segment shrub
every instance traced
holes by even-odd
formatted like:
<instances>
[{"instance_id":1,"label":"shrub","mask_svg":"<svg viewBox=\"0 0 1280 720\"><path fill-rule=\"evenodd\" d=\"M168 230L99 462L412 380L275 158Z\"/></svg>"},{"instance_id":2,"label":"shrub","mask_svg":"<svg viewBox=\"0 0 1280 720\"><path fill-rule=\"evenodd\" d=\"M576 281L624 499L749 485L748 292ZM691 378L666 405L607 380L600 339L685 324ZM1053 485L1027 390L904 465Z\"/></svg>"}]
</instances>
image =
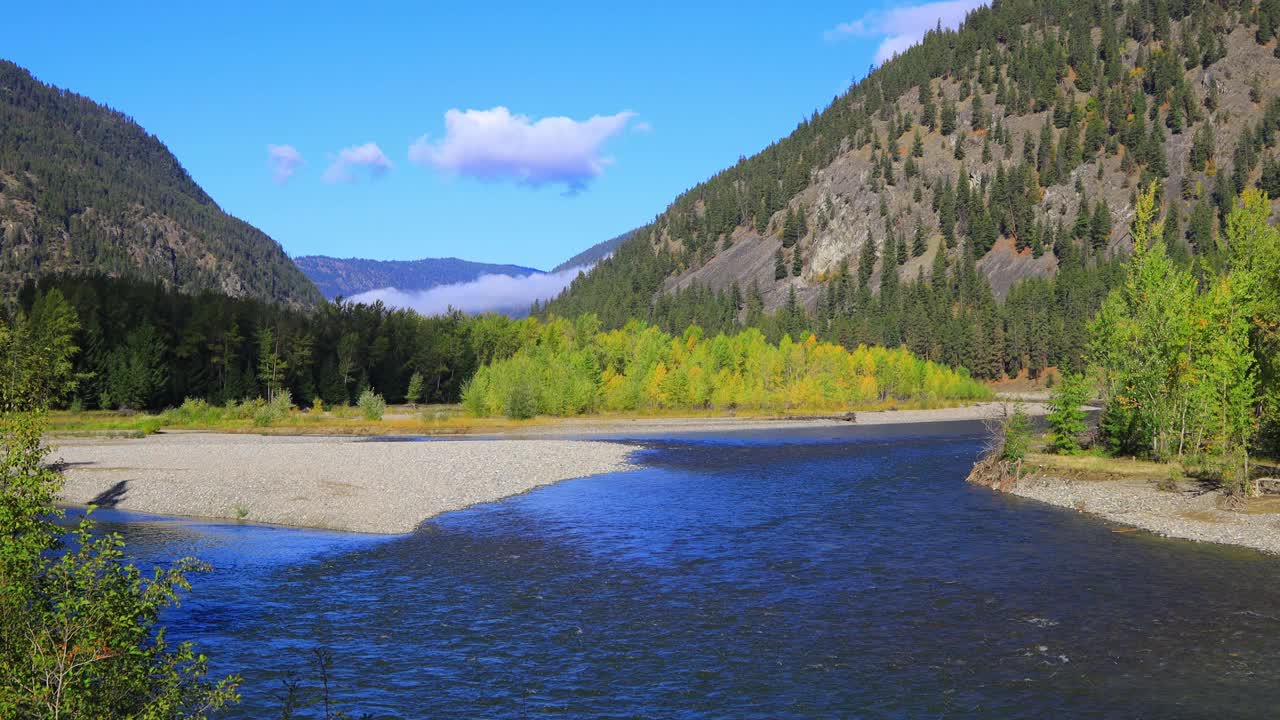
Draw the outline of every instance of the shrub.
<instances>
[{"instance_id":1,"label":"shrub","mask_svg":"<svg viewBox=\"0 0 1280 720\"><path fill-rule=\"evenodd\" d=\"M364 419L371 421L380 421L385 413L386 405L384 398L380 395L375 393L370 389L365 389L360 395L358 399L357 404Z\"/></svg>"},{"instance_id":2,"label":"shrub","mask_svg":"<svg viewBox=\"0 0 1280 720\"><path fill-rule=\"evenodd\" d=\"M281 390L275 394L271 401L262 404L254 413L253 420L255 425L266 427L287 418L293 406L290 390Z\"/></svg>"},{"instance_id":3,"label":"shrub","mask_svg":"<svg viewBox=\"0 0 1280 720\"><path fill-rule=\"evenodd\" d=\"M511 419L528 419L537 415L537 399L533 389L528 382L518 380L509 386L504 405L504 414Z\"/></svg>"},{"instance_id":4,"label":"shrub","mask_svg":"<svg viewBox=\"0 0 1280 720\"><path fill-rule=\"evenodd\" d=\"M1017 463L1024 459L1029 448L1032 434L1030 420L1021 406L1017 405L1004 419L1001 458L1011 463Z\"/></svg>"}]
</instances>

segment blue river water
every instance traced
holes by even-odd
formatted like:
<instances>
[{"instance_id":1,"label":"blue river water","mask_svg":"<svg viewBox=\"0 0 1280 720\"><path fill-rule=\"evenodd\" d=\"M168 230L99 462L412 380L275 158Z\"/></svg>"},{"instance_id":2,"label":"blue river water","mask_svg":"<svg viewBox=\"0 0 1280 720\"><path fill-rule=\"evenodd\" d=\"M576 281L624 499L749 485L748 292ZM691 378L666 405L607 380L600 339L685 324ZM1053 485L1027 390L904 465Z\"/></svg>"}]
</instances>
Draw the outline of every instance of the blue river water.
<instances>
[{"instance_id":1,"label":"blue river water","mask_svg":"<svg viewBox=\"0 0 1280 720\"><path fill-rule=\"evenodd\" d=\"M106 528L125 532L131 553L143 566L193 554L213 564L181 607L165 615L173 638L195 640L218 672L244 675L244 701L228 718L278 717L282 679L292 673L306 688L315 689L314 649L327 648L333 659L332 698L348 713L411 718L521 718L535 716L623 718L788 718L1275 717L1280 709L1280 560L1253 552L1124 533L1101 520L968 486L963 480L982 443L977 427L955 424L893 429L860 428L648 439L634 471L574 480L435 518L413 534L388 538L100 513Z\"/></svg>"}]
</instances>

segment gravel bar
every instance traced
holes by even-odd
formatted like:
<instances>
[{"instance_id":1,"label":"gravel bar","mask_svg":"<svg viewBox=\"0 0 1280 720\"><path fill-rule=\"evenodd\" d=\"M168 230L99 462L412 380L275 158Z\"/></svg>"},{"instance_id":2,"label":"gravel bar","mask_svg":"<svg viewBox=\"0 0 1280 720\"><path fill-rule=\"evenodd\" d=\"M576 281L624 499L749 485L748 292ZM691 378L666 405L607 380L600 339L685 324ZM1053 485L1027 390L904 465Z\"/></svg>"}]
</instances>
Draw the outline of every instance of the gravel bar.
<instances>
[{"instance_id":1,"label":"gravel bar","mask_svg":"<svg viewBox=\"0 0 1280 720\"><path fill-rule=\"evenodd\" d=\"M632 469L628 456L638 448L618 443L548 439L376 442L346 437L309 437L184 433L125 440L57 439L52 458L62 463L66 480L60 499L67 504L99 506L166 515L229 519L353 532L394 534L410 532L431 516L480 503L491 502L561 480Z\"/></svg>"},{"instance_id":2,"label":"gravel bar","mask_svg":"<svg viewBox=\"0 0 1280 720\"><path fill-rule=\"evenodd\" d=\"M1012 494L1062 507L1093 514L1114 522L1150 531L1167 537L1248 547L1274 554L1280 554L1280 516L1273 513L1254 514L1218 509L1219 492L1196 489L1177 492L1160 492L1150 480L1136 479L1100 481L1067 479L1034 475L1020 481L1010 490Z\"/></svg>"}]
</instances>

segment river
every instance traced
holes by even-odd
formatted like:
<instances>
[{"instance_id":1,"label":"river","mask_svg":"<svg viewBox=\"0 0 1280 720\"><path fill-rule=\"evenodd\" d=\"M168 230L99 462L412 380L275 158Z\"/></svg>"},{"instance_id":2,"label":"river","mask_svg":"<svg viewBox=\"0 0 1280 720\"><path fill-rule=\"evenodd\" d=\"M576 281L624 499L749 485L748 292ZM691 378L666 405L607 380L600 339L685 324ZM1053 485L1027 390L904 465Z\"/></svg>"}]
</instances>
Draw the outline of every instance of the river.
<instances>
[{"instance_id":1,"label":"river","mask_svg":"<svg viewBox=\"0 0 1280 720\"><path fill-rule=\"evenodd\" d=\"M1098 519L969 486L963 480L982 444L979 428L969 424L709 435L647 440L636 471L570 481L436 518L411 535L388 538L100 513L105 527L125 532L131 553L144 566L191 554L212 562L215 571L195 578L194 595L164 617L174 638L195 640L218 672L244 675L244 701L228 717L272 717L287 673L314 687L313 650L326 647L333 658L333 697L345 711L382 718L520 718L534 716L633 718L1038 717L1271 717L1280 706L1280 559L1248 551L1120 532Z\"/></svg>"}]
</instances>

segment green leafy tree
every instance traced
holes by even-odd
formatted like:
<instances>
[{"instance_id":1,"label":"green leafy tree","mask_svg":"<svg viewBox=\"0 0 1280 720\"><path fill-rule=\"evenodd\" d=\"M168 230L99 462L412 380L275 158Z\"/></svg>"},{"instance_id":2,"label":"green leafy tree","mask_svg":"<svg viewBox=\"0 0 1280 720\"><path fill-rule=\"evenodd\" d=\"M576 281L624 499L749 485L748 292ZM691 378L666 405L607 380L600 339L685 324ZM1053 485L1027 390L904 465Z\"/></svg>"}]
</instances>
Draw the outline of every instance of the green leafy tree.
<instances>
[{"instance_id":1,"label":"green leafy tree","mask_svg":"<svg viewBox=\"0 0 1280 720\"><path fill-rule=\"evenodd\" d=\"M205 659L188 643L171 645L158 618L189 586L187 575L204 567L188 558L146 576L126 561L120 536L95 534L92 520L87 514L70 533L57 522L64 516L54 503L63 479L48 463L49 449L43 445L46 376L33 375L33 385L8 392L0 423L0 718L203 718L236 699L237 677L210 681ZM54 369L69 361L70 342L46 344L31 355ZM18 357L32 349L12 346L24 338L10 326L0 326L0 352L4 358Z\"/></svg>"}]
</instances>

